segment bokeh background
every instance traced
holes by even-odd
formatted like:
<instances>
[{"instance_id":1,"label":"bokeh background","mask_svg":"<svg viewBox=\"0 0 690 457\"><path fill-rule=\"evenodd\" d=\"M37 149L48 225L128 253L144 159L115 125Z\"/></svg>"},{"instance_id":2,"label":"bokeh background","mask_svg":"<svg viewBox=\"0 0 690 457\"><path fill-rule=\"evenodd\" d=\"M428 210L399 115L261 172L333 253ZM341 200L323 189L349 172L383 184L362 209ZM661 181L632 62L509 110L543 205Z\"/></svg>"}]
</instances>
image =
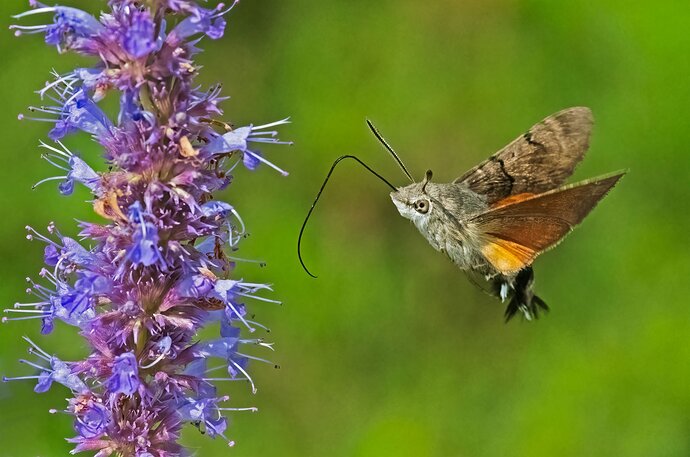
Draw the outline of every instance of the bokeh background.
<instances>
[{"instance_id":1,"label":"bokeh background","mask_svg":"<svg viewBox=\"0 0 690 457\"><path fill-rule=\"evenodd\" d=\"M225 39L204 44L202 82L223 81L231 100L225 104L227 119L239 125L272 121L288 115L294 120L281 135L296 142L292 149L274 148L266 153L292 174L284 179L268 168L239 172L226 197L238 207L252 234L239 253L267 260L267 268L243 266L237 274L273 283L285 306L254 305L258 319L271 326L281 369L253 366L260 392L253 397L244 386L232 387L238 403L258 405L261 413L234 415L230 434L239 444L232 450L189 429L183 440L201 456L447 456L690 456L690 246L690 32L690 10L684 0L655 2L515 0L254 1L243 1L230 16ZM319 280L310 279L299 267L295 250L298 230L327 169L336 156L354 152L399 185L406 181L366 128L364 118L371 117L418 177L430 167L439 181L450 181L547 115L574 104L592 107L596 121L590 152L574 179L629 167L630 173L565 242L535 262L538 292L552 306L552 312L540 321L502 323L503 306L474 288L444 256L432 250L409 222L399 217L383 185L350 163L337 171L306 232L303 254ZM31 185L54 171L38 157L37 141L45 137L48 125L17 121L16 115L38 100L33 91L43 85L52 67L62 73L82 61L72 56L58 56L37 37L15 39L8 30L2 35L0 209L0 300L5 308L25 298L23 278L40 270L42 245L24 240L24 224L42 227L54 219L67 235L76 233L74 218L93 220L86 192L61 198L50 183L31 192ZM48 415L48 408L63 408L65 393L59 385L44 395L33 394L31 383L0 384L0 456L67 456L70 417ZM0 374L27 373L15 360L25 355L24 334L65 359L76 359L86 351L73 329L61 326L49 337L40 336L35 322L0 326ZM9 16L26 9L24 0L0 2L0 25L10 24ZM97 163L99 152L86 138L68 140L91 163ZM96 12L104 4L87 0L65 2Z\"/></svg>"}]
</instances>

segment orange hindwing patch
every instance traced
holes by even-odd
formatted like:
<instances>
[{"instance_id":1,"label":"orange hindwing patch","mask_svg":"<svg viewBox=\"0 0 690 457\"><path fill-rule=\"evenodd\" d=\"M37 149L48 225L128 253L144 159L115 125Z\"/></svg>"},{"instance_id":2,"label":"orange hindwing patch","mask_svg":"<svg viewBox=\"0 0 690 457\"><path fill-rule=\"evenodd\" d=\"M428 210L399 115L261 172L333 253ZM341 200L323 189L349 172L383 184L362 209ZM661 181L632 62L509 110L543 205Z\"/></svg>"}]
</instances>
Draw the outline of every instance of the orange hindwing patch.
<instances>
[{"instance_id":1,"label":"orange hindwing patch","mask_svg":"<svg viewBox=\"0 0 690 457\"><path fill-rule=\"evenodd\" d=\"M490 237L481 249L483 256L500 272L505 275L510 275L514 274L531 263L535 256L535 251L529 248L514 242L494 237Z\"/></svg>"}]
</instances>

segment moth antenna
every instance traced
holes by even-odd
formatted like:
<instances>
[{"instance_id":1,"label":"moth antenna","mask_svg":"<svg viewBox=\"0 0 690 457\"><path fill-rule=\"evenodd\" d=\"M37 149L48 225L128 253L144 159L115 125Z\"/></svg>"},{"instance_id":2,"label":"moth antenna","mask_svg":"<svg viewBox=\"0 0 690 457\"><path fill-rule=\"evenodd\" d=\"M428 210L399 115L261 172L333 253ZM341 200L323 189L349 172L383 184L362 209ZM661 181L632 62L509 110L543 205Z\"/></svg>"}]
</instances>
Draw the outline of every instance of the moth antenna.
<instances>
[{"instance_id":1,"label":"moth antenna","mask_svg":"<svg viewBox=\"0 0 690 457\"><path fill-rule=\"evenodd\" d=\"M423 181L422 188L422 192L425 192L427 184L429 183L433 176L433 174L432 170L427 170L425 174L425 177Z\"/></svg>"},{"instance_id":2,"label":"moth antenna","mask_svg":"<svg viewBox=\"0 0 690 457\"><path fill-rule=\"evenodd\" d=\"M344 159L352 159L356 161L371 173L378 178L395 191L398 190L390 182L363 162L358 158L352 155L343 155L335 160L331 167L306 216L300 230L297 245L298 257L301 265L307 274L313 278L317 277L308 270L302 258L301 251L301 242L305 228L310 217L326 186L337 165Z\"/></svg>"},{"instance_id":3,"label":"moth antenna","mask_svg":"<svg viewBox=\"0 0 690 457\"><path fill-rule=\"evenodd\" d=\"M366 123L370 129L382 145L389 151L404 173L410 180L413 184L415 182L411 175L398 155L394 150L382 136L378 131L370 120L366 118Z\"/></svg>"}]
</instances>

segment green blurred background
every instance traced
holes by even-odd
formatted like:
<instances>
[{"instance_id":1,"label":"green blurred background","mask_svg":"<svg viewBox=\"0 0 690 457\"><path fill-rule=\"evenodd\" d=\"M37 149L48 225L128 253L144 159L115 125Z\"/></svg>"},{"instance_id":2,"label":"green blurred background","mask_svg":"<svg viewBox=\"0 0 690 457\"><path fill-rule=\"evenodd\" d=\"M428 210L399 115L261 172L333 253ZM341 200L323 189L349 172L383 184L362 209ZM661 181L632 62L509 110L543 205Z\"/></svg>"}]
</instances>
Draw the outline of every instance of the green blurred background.
<instances>
[{"instance_id":1,"label":"green blurred background","mask_svg":"<svg viewBox=\"0 0 690 457\"><path fill-rule=\"evenodd\" d=\"M268 260L267 268L243 266L238 275L273 282L284 307L253 303L257 318L271 327L281 369L253 365L260 392L253 397L243 385L230 390L239 405L257 404L261 413L234 415L229 434L239 443L233 451L188 429L183 440L201 456L584 456L686 456L690 454L690 316L688 301L690 212L690 11L686 1L631 2L617 1L480 0L282 1L243 1L232 13L224 40L204 43L202 82L223 81L231 100L225 103L227 119L237 124L269 122L290 115L294 123L281 131L294 147L265 149L269 157L292 173L285 179L266 167L254 173L240 171L225 197L238 207L252 234L239 253ZM627 167L632 171L565 242L535 262L538 293L552 306L552 312L538 322L502 322L503 305L479 292L444 256L434 251L391 204L386 187L350 163L338 170L305 234L304 255L319 279L308 278L297 262L295 246L299 226L333 158L354 152L398 184L406 181L363 124L370 116L419 178L430 167L439 181L450 181L550 113L575 104L592 107L596 121L590 153L576 173L575 180ZM43 227L52 219L68 234L76 233L74 218L94 220L84 192L64 199L50 183L31 192L31 185L54 171L40 159L36 144L48 132L45 124L16 121L16 114L38 101L35 93L53 67L62 73L84 60L58 55L37 37L16 39L7 30L0 40L3 64L0 74L3 165L0 169L2 224L0 300L5 307L25 298L23 278L41 268L41 244L24 241L24 224ZM30 382L0 385L0 456L66 456L70 417L48 415L48 408L63 408L66 391L58 385L44 395L33 394ZM63 325L48 337L39 336L36 322L8 324L0 328L0 374L28 374L16 359L26 354L21 335L29 335L50 351L71 360L86 352L74 330ZM91 163L97 163L99 149L82 136L67 141ZM1 22L25 8L25 1L5 0L0 5ZM97 12L103 5L100 1L68 2Z\"/></svg>"}]
</instances>

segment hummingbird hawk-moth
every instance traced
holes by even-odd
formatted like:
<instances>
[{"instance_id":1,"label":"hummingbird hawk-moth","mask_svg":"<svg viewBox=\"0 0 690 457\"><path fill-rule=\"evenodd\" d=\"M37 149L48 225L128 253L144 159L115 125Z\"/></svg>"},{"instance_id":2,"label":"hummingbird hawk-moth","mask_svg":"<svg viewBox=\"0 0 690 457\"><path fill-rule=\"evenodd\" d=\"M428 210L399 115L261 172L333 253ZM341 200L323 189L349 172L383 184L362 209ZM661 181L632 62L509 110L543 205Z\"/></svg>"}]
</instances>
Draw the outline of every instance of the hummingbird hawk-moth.
<instances>
[{"instance_id":1,"label":"hummingbird hawk-moth","mask_svg":"<svg viewBox=\"0 0 690 457\"><path fill-rule=\"evenodd\" d=\"M432 183L432 173L429 169L421 182L416 183L396 153L368 120L368 125L377 138L393 156L412 184L397 188L355 156L342 156L334 162L303 224L298 241L298 255L303 268L312 276L302 260L300 249L301 238L307 222L336 165L346 157L355 160L393 189L390 195L400 214L413 222L432 247L445 254L462 270L480 275L488 283L490 292L508 303L505 313L507 321L520 311L529 320L538 317L539 312L548 310L546 303L533 292L534 273L531 265L537 256L558 244L596 205L626 172L618 172L567 185L563 184L587 152L593 120L590 108L572 107L545 118L498 152L450 183Z\"/></svg>"}]
</instances>

